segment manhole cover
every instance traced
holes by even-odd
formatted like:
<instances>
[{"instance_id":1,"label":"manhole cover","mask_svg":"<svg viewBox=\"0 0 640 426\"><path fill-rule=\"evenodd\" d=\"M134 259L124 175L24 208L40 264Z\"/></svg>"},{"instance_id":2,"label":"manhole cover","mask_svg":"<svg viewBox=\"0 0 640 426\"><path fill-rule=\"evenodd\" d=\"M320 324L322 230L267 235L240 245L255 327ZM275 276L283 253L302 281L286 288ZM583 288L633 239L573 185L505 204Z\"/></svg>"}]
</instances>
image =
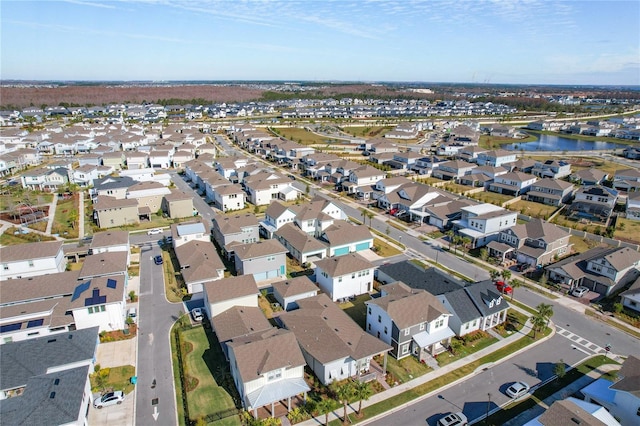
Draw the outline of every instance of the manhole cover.
<instances>
[{"instance_id":1,"label":"manhole cover","mask_svg":"<svg viewBox=\"0 0 640 426\"><path fill-rule=\"evenodd\" d=\"M159 404L158 403L158 398L154 398L153 400L152 398L151 404L152 402L152 406Z\"/></svg>"}]
</instances>

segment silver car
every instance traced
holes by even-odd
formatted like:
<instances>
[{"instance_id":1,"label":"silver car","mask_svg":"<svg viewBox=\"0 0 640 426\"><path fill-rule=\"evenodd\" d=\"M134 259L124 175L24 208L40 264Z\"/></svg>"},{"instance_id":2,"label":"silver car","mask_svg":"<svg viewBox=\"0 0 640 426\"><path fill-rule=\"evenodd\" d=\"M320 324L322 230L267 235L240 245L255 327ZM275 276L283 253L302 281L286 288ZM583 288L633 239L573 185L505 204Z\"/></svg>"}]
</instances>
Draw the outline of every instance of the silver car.
<instances>
[{"instance_id":1,"label":"silver car","mask_svg":"<svg viewBox=\"0 0 640 426\"><path fill-rule=\"evenodd\" d=\"M468 420L466 416L461 412L456 412L458 413L453 413L446 415L438 420L437 426L465 426L468 424Z\"/></svg>"},{"instance_id":2,"label":"silver car","mask_svg":"<svg viewBox=\"0 0 640 426\"><path fill-rule=\"evenodd\" d=\"M524 382L516 382L507 388L506 394L513 399L519 398L525 395L529 392L530 388L528 384Z\"/></svg>"},{"instance_id":3,"label":"silver car","mask_svg":"<svg viewBox=\"0 0 640 426\"><path fill-rule=\"evenodd\" d=\"M589 290L588 288L583 286L579 286L573 290L571 294L574 296L579 298L584 296L585 294L589 292Z\"/></svg>"},{"instance_id":4,"label":"silver car","mask_svg":"<svg viewBox=\"0 0 640 426\"><path fill-rule=\"evenodd\" d=\"M121 391L115 391L113 392L106 393L95 399L93 404L95 408L100 409L112 405L121 404L124 400L124 393Z\"/></svg>"}]
</instances>

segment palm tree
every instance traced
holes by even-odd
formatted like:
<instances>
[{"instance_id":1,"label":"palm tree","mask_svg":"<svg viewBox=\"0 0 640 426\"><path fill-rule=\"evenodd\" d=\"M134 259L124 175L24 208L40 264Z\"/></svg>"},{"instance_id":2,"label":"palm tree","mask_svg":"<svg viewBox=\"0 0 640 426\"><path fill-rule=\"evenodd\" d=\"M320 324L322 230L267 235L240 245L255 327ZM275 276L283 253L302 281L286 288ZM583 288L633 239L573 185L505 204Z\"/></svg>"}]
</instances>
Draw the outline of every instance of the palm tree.
<instances>
[{"instance_id":1,"label":"palm tree","mask_svg":"<svg viewBox=\"0 0 640 426\"><path fill-rule=\"evenodd\" d=\"M505 283L511 278L512 274L510 270L506 269L503 269L500 274L503 279Z\"/></svg>"},{"instance_id":2,"label":"palm tree","mask_svg":"<svg viewBox=\"0 0 640 426\"><path fill-rule=\"evenodd\" d=\"M334 401L330 399L326 398L322 398L316 405L316 407L319 413L325 415L325 425L329 425L328 417L329 419L329 413L333 410L334 406Z\"/></svg>"},{"instance_id":3,"label":"palm tree","mask_svg":"<svg viewBox=\"0 0 640 426\"><path fill-rule=\"evenodd\" d=\"M363 400L368 400L373 393L370 384L367 382L360 382L358 381L354 383L353 390L353 394L359 401L359 406L357 411L357 415L360 416L361 414L362 404Z\"/></svg>"},{"instance_id":4,"label":"palm tree","mask_svg":"<svg viewBox=\"0 0 640 426\"><path fill-rule=\"evenodd\" d=\"M514 290L524 285L524 283L522 280L514 279L511 283L512 291L511 296L511 300L513 300Z\"/></svg>"},{"instance_id":5,"label":"palm tree","mask_svg":"<svg viewBox=\"0 0 640 426\"><path fill-rule=\"evenodd\" d=\"M531 318L534 334L533 338L535 339L538 331L540 331L544 328L547 321L547 319L539 312L538 312Z\"/></svg>"},{"instance_id":6,"label":"palm tree","mask_svg":"<svg viewBox=\"0 0 640 426\"><path fill-rule=\"evenodd\" d=\"M553 315L553 306L548 304L540 303L536 308L538 312L545 320L545 326L548 326L550 319Z\"/></svg>"},{"instance_id":7,"label":"palm tree","mask_svg":"<svg viewBox=\"0 0 640 426\"><path fill-rule=\"evenodd\" d=\"M346 382L340 385L334 385L334 393L336 396L337 400L343 404L343 423L347 424L347 406L349 399L353 393L353 389L352 382Z\"/></svg>"},{"instance_id":8,"label":"palm tree","mask_svg":"<svg viewBox=\"0 0 640 426\"><path fill-rule=\"evenodd\" d=\"M489 273L492 281L496 281L499 276L500 276L500 272L497 271L492 269Z\"/></svg>"},{"instance_id":9,"label":"palm tree","mask_svg":"<svg viewBox=\"0 0 640 426\"><path fill-rule=\"evenodd\" d=\"M449 251L451 249L451 245L453 240L454 235L454 231L453 230L449 230L445 233L448 238L449 247Z\"/></svg>"}]
</instances>

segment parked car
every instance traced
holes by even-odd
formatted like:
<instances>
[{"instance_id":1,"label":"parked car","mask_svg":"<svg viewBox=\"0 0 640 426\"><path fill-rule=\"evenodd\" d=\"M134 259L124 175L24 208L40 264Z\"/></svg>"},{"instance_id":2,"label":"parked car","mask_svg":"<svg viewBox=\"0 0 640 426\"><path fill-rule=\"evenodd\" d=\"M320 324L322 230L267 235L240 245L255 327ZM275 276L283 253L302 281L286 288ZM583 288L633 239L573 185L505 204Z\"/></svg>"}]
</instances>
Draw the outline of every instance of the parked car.
<instances>
[{"instance_id":1,"label":"parked car","mask_svg":"<svg viewBox=\"0 0 640 426\"><path fill-rule=\"evenodd\" d=\"M516 399L521 397L525 395L529 392L530 388L528 384L524 382L516 382L507 388L506 393L510 398Z\"/></svg>"},{"instance_id":2,"label":"parked car","mask_svg":"<svg viewBox=\"0 0 640 426\"><path fill-rule=\"evenodd\" d=\"M131 320L133 323L137 323L137 310L135 307L131 307L130 309L129 307L127 314L127 318L131 318Z\"/></svg>"},{"instance_id":3,"label":"parked car","mask_svg":"<svg viewBox=\"0 0 640 426\"><path fill-rule=\"evenodd\" d=\"M160 265L163 264L163 259L161 255L158 255L154 257L154 262L156 265Z\"/></svg>"},{"instance_id":4,"label":"parked car","mask_svg":"<svg viewBox=\"0 0 640 426\"><path fill-rule=\"evenodd\" d=\"M513 290L512 287L503 281L498 281L495 283L498 291L499 291L502 293L511 294Z\"/></svg>"},{"instance_id":5,"label":"parked car","mask_svg":"<svg viewBox=\"0 0 640 426\"><path fill-rule=\"evenodd\" d=\"M585 294L589 292L589 290L588 288L583 286L580 286L572 290L571 294L574 296L579 298L584 296Z\"/></svg>"},{"instance_id":6,"label":"parked car","mask_svg":"<svg viewBox=\"0 0 640 426\"><path fill-rule=\"evenodd\" d=\"M456 412L458 413L453 413L446 415L438 420L437 425L440 426L464 426L468 424L468 420L466 416L461 412Z\"/></svg>"},{"instance_id":7,"label":"parked car","mask_svg":"<svg viewBox=\"0 0 640 426\"><path fill-rule=\"evenodd\" d=\"M152 235L161 234L163 232L162 230L158 228L154 228L147 231L147 235Z\"/></svg>"},{"instance_id":8,"label":"parked car","mask_svg":"<svg viewBox=\"0 0 640 426\"><path fill-rule=\"evenodd\" d=\"M95 408L100 409L111 405L120 404L124 401L124 393L121 391L116 391L112 392L106 393L95 399L93 404Z\"/></svg>"},{"instance_id":9,"label":"parked car","mask_svg":"<svg viewBox=\"0 0 640 426\"><path fill-rule=\"evenodd\" d=\"M194 308L191 312L194 321L198 321L198 322L203 320L203 316L201 308Z\"/></svg>"}]
</instances>

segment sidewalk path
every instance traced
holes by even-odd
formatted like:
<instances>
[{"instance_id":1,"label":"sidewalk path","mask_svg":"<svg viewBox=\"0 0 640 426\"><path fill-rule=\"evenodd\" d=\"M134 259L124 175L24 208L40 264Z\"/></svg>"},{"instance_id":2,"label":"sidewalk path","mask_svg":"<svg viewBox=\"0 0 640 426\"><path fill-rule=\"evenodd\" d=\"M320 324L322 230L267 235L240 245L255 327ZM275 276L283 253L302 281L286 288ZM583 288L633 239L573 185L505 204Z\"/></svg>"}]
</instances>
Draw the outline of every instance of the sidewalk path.
<instances>
[{"instance_id":1,"label":"sidewalk path","mask_svg":"<svg viewBox=\"0 0 640 426\"><path fill-rule=\"evenodd\" d=\"M520 339L525 337L531 330L532 325L529 319L520 331L460 360L456 361L402 384L376 394L367 400L362 402L362 407L365 408L385 400L403 393L453 371L459 369ZM482 371L484 367L480 366L472 373L420 397L400 406L395 407L391 410L374 417L360 423L365 424L376 419L390 414L403 409L407 406L430 397L446 388L450 387L462 381L466 380L472 375ZM536 341L520 350L509 354L498 361L487 365L492 366L503 362L535 345L542 343L555 335L555 325L550 323L552 331L549 335ZM301 423L299 425L308 426L316 426L324 423L325 415L314 418ZM329 414L329 421L341 418L343 412L342 408ZM353 414L357 409L359 403L350 405L347 410L348 414Z\"/></svg>"},{"instance_id":2,"label":"sidewalk path","mask_svg":"<svg viewBox=\"0 0 640 426\"><path fill-rule=\"evenodd\" d=\"M53 199L49 207L48 216L48 221L46 229L44 233L48 235L51 235L52 226L53 226L56 209L57 205L57 201L58 199L57 194L53 193Z\"/></svg>"},{"instance_id":3,"label":"sidewalk path","mask_svg":"<svg viewBox=\"0 0 640 426\"><path fill-rule=\"evenodd\" d=\"M0 224L2 227L2 233L4 233L9 227L21 228L21 226L7 221L0 220ZM63 241L64 239L58 236L54 236L41 231L29 228L28 227L29 232L47 236L49 237L53 237L54 239L59 241Z\"/></svg>"}]
</instances>

